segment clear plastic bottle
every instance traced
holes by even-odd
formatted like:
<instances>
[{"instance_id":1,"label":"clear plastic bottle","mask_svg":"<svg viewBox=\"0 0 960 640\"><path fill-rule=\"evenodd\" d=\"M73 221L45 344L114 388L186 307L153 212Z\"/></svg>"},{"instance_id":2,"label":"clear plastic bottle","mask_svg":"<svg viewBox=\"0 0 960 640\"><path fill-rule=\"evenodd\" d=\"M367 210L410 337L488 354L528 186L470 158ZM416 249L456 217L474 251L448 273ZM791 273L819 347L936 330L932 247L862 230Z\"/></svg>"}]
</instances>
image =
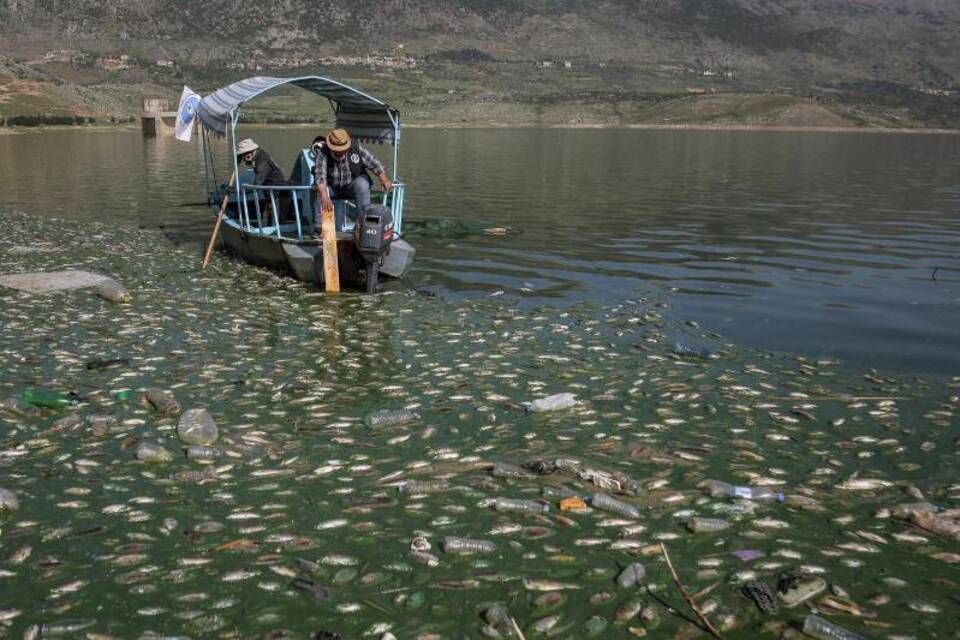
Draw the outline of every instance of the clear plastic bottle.
<instances>
[{"instance_id":1,"label":"clear plastic bottle","mask_svg":"<svg viewBox=\"0 0 960 640\"><path fill-rule=\"evenodd\" d=\"M475 553L492 553L496 551L496 544L487 540L479 540L456 537L446 537L443 546L443 550L447 553L458 553L462 554Z\"/></svg>"},{"instance_id":2,"label":"clear plastic bottle","mask_svg":"<svg viewBox=\"0 0 960 640\"><path fill-rule=\"evenodd\" d=\"M575 395L570 393L561 393L537 399L533 401L525 403L526 412L544 412L564 410L575 407L578 403Z\"/></svg>"},{"instance_id":3,"label":"clear plastic bottle","mask_svg":"<svg viewBox=\"0 0 960 640\"><path fill-rule=\"evenodd\" d=\"M395 410L383 409L370 414L365 417L365 422L368 427L374 429L381 428L385 428L407 424L417 421L420 416L414 412L406 409L397 409Z\"/></svg>"},{"instance_id":4,"label":"clear plastic bottle","mask_svg":"<svg viewBox=\"0 0 960 640\"><path fill-rule=\"evenodd\" d=\"M803 628L803 632L808 635L819 640L866 640L863 636L849 631L822 618L813 614L809 614L805 619Z\"/></svg>"},{"instance_id":5,"label":"clear plastic bottle","mask_svg":"<svg viewBox=\"0 0 960 640\"><path fill-rule=\"evenodd\" d=\"M729 528L732 526L730 522L722 519L695 517L687 521L686 525L688 530L695 533L721 531Z\"/></svg>"},{"instance_id":6,"label":"clear plastic bottle","mask_svg":"<svg viewBox=\"0 0 960 640\"><path fill-rule=\"evenodd\" d=\"M597 509L635 519L639 519L641 514L638 508L633 505L624 502L602 493L596 493L591 496L589 502L590 506Z\"/></svg>"},{"instance_id":7,"label":"clear plastic bottle","mask_svg":"<svg viewBox=\"0 0 960 640\"><path fill-rule=\"evenodd\" d=\"M739 486L718 480L706 480L700 485L711 497L718 498L724 497L737 498L759 501L775 500L783 502L784 498L783 494L768 487L760 486L755 487L747 486Z\"/></svg>"},{"instance_id":8,"label":"clear plastic bottle","mask_svg":"<svg viewBox=\"0 0 960 640\"><path fill-rule=\"evenodd\" d=\"M549 511L549 505L533 500L502 498L496 498L492 506L496 511L503 512L515 512L537 514L545 513Z\"/></svg>"}]
</instances>

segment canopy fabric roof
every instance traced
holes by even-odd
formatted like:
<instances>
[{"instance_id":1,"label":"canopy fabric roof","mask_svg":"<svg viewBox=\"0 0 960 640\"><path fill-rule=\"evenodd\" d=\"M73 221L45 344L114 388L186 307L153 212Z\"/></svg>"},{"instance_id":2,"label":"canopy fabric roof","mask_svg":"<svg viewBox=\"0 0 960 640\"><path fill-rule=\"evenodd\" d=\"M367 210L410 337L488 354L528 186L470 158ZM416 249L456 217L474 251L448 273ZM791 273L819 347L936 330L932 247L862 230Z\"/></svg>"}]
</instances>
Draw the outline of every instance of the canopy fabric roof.
<instances>
[{"instance_id":1,"label":"canopy fabric roof","mask_svg":"<svg viewBox=\"0 0 960 640\"><path fill-rule=\"evenodd\" d=\"M263 77L258 76L237 82L208 95L201 100L198 110L199 118L205 127L221 135L225 134L230 118L230 114L244 103L274 88L290 84L333 100L337 125L345 128L358 138L375 141L394 142L399 124L399 113L380 100L349 86L330 79L318 76L310 76L291 78Z\"/></svg>"}]
</instances>

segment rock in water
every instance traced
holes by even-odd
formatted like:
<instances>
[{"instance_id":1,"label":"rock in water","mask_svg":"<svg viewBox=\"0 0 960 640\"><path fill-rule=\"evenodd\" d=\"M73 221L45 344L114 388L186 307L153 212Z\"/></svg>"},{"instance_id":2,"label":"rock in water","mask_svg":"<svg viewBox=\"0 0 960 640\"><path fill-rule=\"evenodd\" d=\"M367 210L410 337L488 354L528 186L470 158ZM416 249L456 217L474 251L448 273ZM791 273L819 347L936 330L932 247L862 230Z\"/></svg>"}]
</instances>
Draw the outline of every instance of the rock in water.
<instances>
[{"instance_id":1,"label":"rock in water","mask_svg":"<svg viewBox=\"0 0 960 640\"><path fill-rule=\"evenodd\" d=\"M156 443L146 442L141 442L136 449L135 455L137 459L146 462L167 462L173 459L173 455L168 451Z\"/></svg>"},{"instance_id":2,"label":"rock in water","mask_svg":"<svg viewBox=\"0 0 960 640\"><path fill-rule=\"evenodd\" d=\"M537 399L531 402L524 403L525 409L529 412L544 412L562 410L574 407L578 404L575 395L570 393L561 393Z\"/></svg>"},{"instance_id":3,"label":"rock in water","mask_svg":"<svg viewBox=\"0 0 960 640\"><path fill-rule=\"evenodd\" d=\"M205 408L196 408L185 411L178 424L177 431L179 438L185 443L191 445L209 445L215 443L219 436L218 429L213 419Z\"/></svg>"},{"instance_id":4,"label":"rock in water","mask_svg":"<svg viewBox=\"0 0 960 640\"><path fill-rule=\"evenodd\" d=\"M624 568L617 578L617 585L623 588L630 588L636 586L645 576L645 569L643 565L639 563L632 563Z\"/></svg>"},{"instance_id":5,"label":"rock in water","mask_svg":"<svg viewBox=\"0 0 960 640\"><path fill-rule=\"evenodd\" d=\"M0 510L16 510L19 506L18 498L15 493L7 489L0 488Z\"/></svg>"},{"instance_id":6,"label":"rock in water","mask_svg":"<svg viewBox=\"0 0 960 640\"><path fill-rule=\"evenodd\" d=\"M172 395L166 391L156 388L150 388L145 391L144 396L144 400L151 406L160 413L166 415L175 415L179 413L181 409L180 405Z\"/></svg>"},{"instance_id":7,"label":"rock in water","mask_svg":"<svg viewBox=\"0 0 960 640\"><path fill-rule=\"evenodd\" d=\"M114 303L128 303L132 301L132 295L120 284L112 280L108 280L97 287L96 292L99 297Z\"/></svg>"}]
</instances>

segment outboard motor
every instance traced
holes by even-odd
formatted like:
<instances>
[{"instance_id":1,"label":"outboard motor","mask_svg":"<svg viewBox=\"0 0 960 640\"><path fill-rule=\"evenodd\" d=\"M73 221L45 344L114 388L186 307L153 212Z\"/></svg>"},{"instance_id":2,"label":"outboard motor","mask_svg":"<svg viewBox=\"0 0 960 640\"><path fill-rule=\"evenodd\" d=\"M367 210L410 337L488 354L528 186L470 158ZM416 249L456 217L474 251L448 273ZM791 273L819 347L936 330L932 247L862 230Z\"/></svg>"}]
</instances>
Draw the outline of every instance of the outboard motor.
<instances>
[{"instance_id":1,"label":"outboard motor","mask_svg":"<svg viewBox=\"0 0 960 640\"><path fill-rule=\"evenodd\" d=\"M383 256L389 253L390 245L394 238L392 213L386 206L374 204L365 208L358 216L354 232L354 238L357 249L366 262L366 281L368 293L375 293L377 289L378 273Z\"/></svg>"}]
</instances>

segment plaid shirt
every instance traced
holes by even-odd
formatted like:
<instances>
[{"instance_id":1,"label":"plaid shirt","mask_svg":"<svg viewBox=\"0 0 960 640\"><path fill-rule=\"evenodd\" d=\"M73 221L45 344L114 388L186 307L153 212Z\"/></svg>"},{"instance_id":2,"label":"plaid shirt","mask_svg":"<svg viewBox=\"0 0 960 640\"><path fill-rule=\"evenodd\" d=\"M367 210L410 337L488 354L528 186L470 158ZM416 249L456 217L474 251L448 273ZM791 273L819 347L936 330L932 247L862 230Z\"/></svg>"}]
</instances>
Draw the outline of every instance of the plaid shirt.
<instances>
[{"instance_id":1,"label":"plaid shirt","mask_svg":"<svg viewBox=\"0 0 960 640\"><path fill-rule=\"evenodd\" d=\"M317 184L323 184L336 189L348 187L354 181L350 168L349 157L353 150L349 150L338 160L333 158L333 164L328 168L328 158L326 153L320 153L315 166L315 178ZM384 173L384 167L380 161L362 145L358 143L356 152L360 155L360 164L378 176Z\"/></svg>"}]
</instances>

